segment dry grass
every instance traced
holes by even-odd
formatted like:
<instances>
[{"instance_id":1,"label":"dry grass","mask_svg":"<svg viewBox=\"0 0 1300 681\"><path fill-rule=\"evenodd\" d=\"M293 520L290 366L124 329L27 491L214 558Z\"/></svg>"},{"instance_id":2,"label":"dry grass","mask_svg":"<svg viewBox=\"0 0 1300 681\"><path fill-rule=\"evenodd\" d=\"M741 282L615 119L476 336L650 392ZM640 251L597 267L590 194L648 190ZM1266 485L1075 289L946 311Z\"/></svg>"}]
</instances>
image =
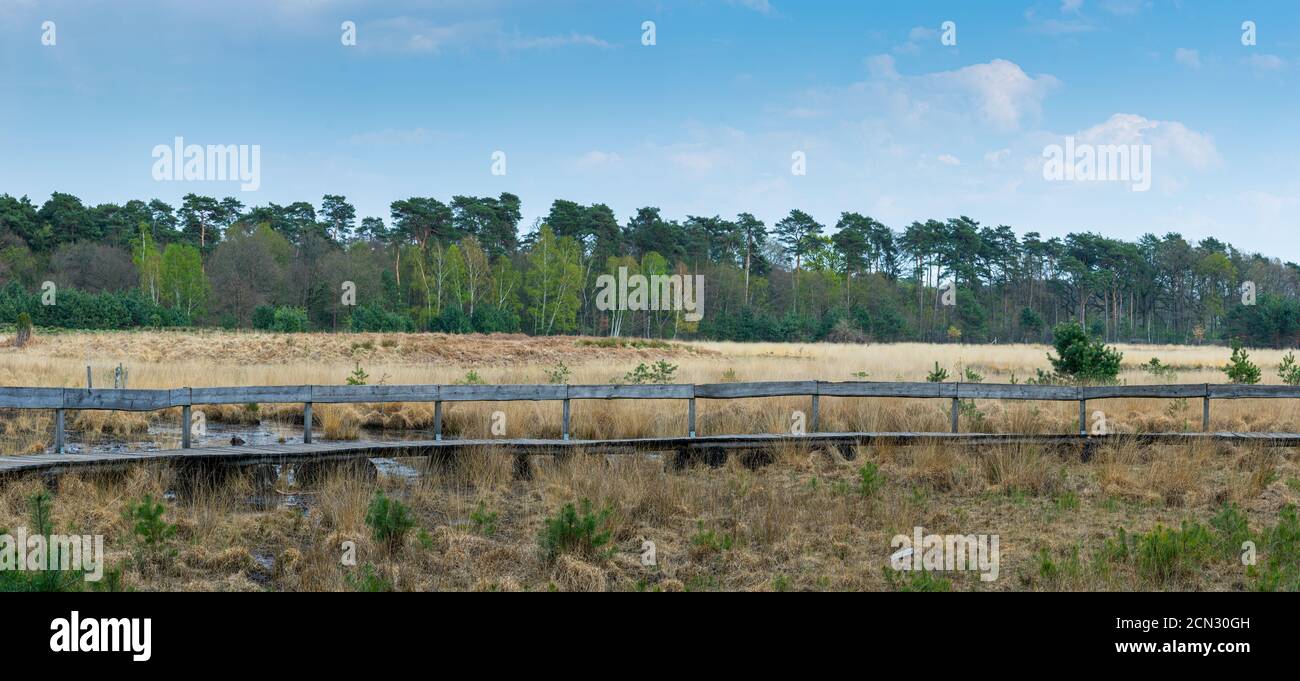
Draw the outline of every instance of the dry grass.
<instances>
[{"instance_id":1,"label":"dry grass","mask_svg":"<svg viewBox=\"0 0 1300 681\"><path fill-rule=\"evenodd\" d=\"M1241 589L1251 584L1244 568L1219 560L1175 583L1154 580L1125 564L1093 566L1090 558L1119 527L1146 533L1158 524L1176 528L1185 520L1207 523L1226 501L1239 505L1255 530L1274 524L1281 506L1300 501L1296 455L1234 448L1220 452L1174 447L1140 450L1123 445L1100 452L1092 463L1028 446L960 451L929 446L862 450L853 462L829 452L790 448L769 465L750 470L734 460L718 468L700 467L674 472L653 457L534 459L532 479L515 479L508 454L483 450L412 480L333 474L305 490L308 509L275 507L262 511L248 499L264 492L248 474L184 493L168 505L167 520L178 525L177 558L158 570L145 570L131 562L129 529L120 516L127 503L147 493L157 498L175 484L173 471L140 468L118 475L68 475L61 479L55 502L55 525L106 535L109 565L125 568L125 584L133 589L292 590L346 590L360 588L365 567L398 590L847 590L892 588L885 574L892 536L918 526L935 533L997 533L1001 540L1001 577L982 583L974 573L945 573L956 589ZM560 507L584 499L609 513L601 527L612 534L608 551L544 559L537 546L542 526ZM418 525L394 552L374 541L365 520L368 503L377 488L408 505ZM25 479L0 488L0 528L24 524L26 499L41 483ZM1063 557L1073 551L1084 557L1084 569L1047 579L1040 555ZM868 461L878 466L883 484L869 496L859 492L858 471ZM639 558L645 540L656 543L657 566L643 566ZM356 544L358 566L341 565L343 542ZM482 513L496 514L490 528L472 519ZM288 482L281 479L273 488L287 492Z\"/></svg>"},{"instance_id":2,"label":"dry grass","mask_svg":"<svg viewBox=\"0 0 1300 681\"><path fill-rule=\"evenodd\" d=\"M342 384L358 364L370 375L370 383L453 383L473 370L488 383L545 383L548 371L562 362L571 369L571 383L605 383L620 379L638 363L665 359L679 366L673 379L680 382L716 382L733 375L737 380L823 379L922 380L937 359L954 377L969 366L991 382L1021 380L1048 366L1046 345L893 345L676 343L663 347L609 347L583 338L420 334L296 334L205 332L123 332L71 333L42 336L27 348L0 347L0 385L84 386L87 358L96 372L96 385L111 385L111 369L121 363L128 369L132 388L223 385ZM822 400L822 430L926 431L947 429L947 405L936 401L828 399ZM632 437L684 432L685 414L680 402L575 402L572 423L577 438ZM509 434L542 438L558 434L559 405L546 403L447 404L445 432L473 437L489 437L495 411L503 411ZM1036 433L1065 432L1076 428L1077 413L1073 404L978 401L961 418L965 430ZM702 433L789 431L794 411L808 412L807 399L701 401L697 420ZM1199 402L1115 399L1089 403L1116 433L1199 430ZM428 404L376 404L333 407L318 415L328 438L355 439L365 428L399 430L431 428L434 409ZM1153 356L1177 370L1179 383L1223 382L1219 367L1230 354L1225 347L1119 346L1126 356L1121 380L1136 384L1155 380L1137 368ZM1218 430L1295 431L1300 427L1300 406L1292 402L1237 400L1215 402L1212 426ZM151 424L177 424L179 410L149 414L72 413L68 427L91 442L106 437L129 440L146 432ZM302 423L302 405L224 405L197 407L211 424ZM49 414L26 413L1 419L0 452L35 452L52 440ZM1260 350L1251 356L1264 370L1265 381L1274 380L1282 352Z\"/></svg>"},{"instance_id":3,"label":"dry grass","mask_svg":"<svg viewBox=\"0 0 1300 681\"><path fill-rule=\"evenodd\" d=\"M350 405L324 407L320 411L320 422L326 438L333 440L357 440L361 431L361 420L358 416L356 410Z\"/></svg>"},{"instance_id":4,"label":"dry grass","mask_svg":"<svg viewBox=\"0 0 1300 681\"><path fill-rule=\"evenodd\" d=\"M564 362L607 360L623 363L706 354L703 350L672 342L661 347L607 347L594 339L567 337L533 337L517 334L467 335L379 333L343 334L319 333L283 334L205 330L170 331L67 332L38 336L24 349L0 343L0 385L85 386L85 364L93 365L96 385L112 385L112 369L121 363L128 369L131 387L142 388L188 386L341 383L359 362L370 374L371 382L408 383L446 382L462 376L466 368L493 368L496 382L526 382L511 376L541 377L541 368Z\"/></svg>"},{"instance_id":5,"label":"dry grass","mask_svg":"<svg viewBox=\"0 0 1300 681\"><path fill-rule=\"evenodd\" d=\"M1154 581L1127 564L1096 564L1093 557L1120 526L1133 533L1211 519L1226 502L1240 506L1255 530L1273 524L1282 506L1300 501L1300 469L1294 452L1212 445L1143 447L1122 443L1100 448L1086 464L1075 453L1026 446L968 449L927 446L858 448L856 459L795 445L778 450L770 464L749 469L735 456L723 466L674 471L655 456L533 458L530 479L516 478L513 457L491 449L467 454L448 464L414 463L424 474L412 480L341 473L270 481L250 470L210 484L188 485L178 472L141 467L119 475L65 475L56 496L56 525L107 536L110 564L124 567L127 586L138 589L339 590L362 588L367 564L376 583L403 590L663 590L882 589L896 587L885 575L892 536L918 526L935 533L997 533L1001 536L1002 577L986 584L970 573L946 574L955 589L1242 589L1251 584L1241 568L1220 560L1174 582ZM562 361L571 368L573 383L603 383L622 376L639 362L665 358L679 366L675 379L682 382L795 379L854 380L859 371L876 380L920 380L938 359L953 375L968 365L998 383L1048 368L1044 346L808 345L693 343L667 348L597 348L566 338L227 334L199 332L47 335L25 349L0 348L0 384L80 386L87 356L94 357L99 385L119 360L130 370L132 387L307 383L340 384L359 362L377 383L454 382L472 368L489 383L545 383L547 370ZM936 401L826 398L820 403L823 430L947 430L947 404ZM577 438L684 433L687 415L681 402L588 401L573 404L572 427ZM163 569L147 571L129 562L130 530L120 517L125 504L147 493L156 497L178 489L167 518L178 526L178 557ZM560 405L545 403L444 404L445 433L489 438L495 410L503 412L512 437L553 437L559 434ZM978 401L961 419L967 430L1067 433L1077 427L1075 404ZM609 513L601 526L612 534L609 546L595 554L564 554L550 562L541 557L537 539L547 518L583 498ZM700 402L699 432L785 432L793 412L809 410L806 398ZM417 429L431 426L432 405L319 405L314 416L328 439L366 437L364 428ZM1107 400L1091 403L1118 432L1199 429L1199 406L1163 400ZM1153 382L1135 367L1153 355L1180 370L1176 382L1221 382L1225 348L1124 347L1127 383ZM1213 427L1225 430L1296 430L1298 413L1291 401L1216 401ZM409 505L418 526L395 552L376 544L365 521L367 505L377 488ZM70 413L70 425L82 437L134 438L151 425L174 424L178 414L131 415ZM0 445L7 454L38 451L50 441L48 413L0 413ZM201 407L208 422L301 424L300 405ZM0 485L0 527L17 527L25 518L24 500L40 483L24 479ZM859 470L869 462L879 468L881 487L869 496L859 492ZM645 568L638 557L644 541L655 542L659 565ZM1281 353L1252 353L1269 380ZM340 565L343 541L357 546L358 566ZM1042 556L1067 566L1075 555L1081 567L1048 574ZM304 498L307 509L276 502Z\"/></svg>"}]
</instances>

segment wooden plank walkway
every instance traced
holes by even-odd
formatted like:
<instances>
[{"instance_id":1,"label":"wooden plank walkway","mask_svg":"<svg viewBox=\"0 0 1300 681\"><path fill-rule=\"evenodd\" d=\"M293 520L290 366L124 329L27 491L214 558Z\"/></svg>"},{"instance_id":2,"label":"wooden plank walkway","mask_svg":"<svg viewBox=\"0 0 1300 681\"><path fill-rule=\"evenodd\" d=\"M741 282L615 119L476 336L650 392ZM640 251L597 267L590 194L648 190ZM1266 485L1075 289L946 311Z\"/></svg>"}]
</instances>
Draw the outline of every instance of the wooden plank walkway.
<instances>
[{"instance_id":1,"label":"wooden plank walkway","mask_svg":"<svg viewBox=\"0 0 1300 681\"><path fill-rule=\"evenodd\" d=\"M1032 445L1093 447L1116 440L1141 444L1190 444L1205 441L1275 447L1300 447L1300 433L1273 433L1199 432L1096 435L1064 434L1025 435L973 433L855 432L841 433L719 435L687 437L587 440L519 439L321 442L256 446L251 445L107 453L0 456L0 477L33 473L54 474L82 470L113 468L144 463L248 465L271 463L298 463L380 457L415 456L419 457L452 456L465 451L501 450L514 456L559 455L579 451L600 454L624 454L642 452L672 452L686 454L732 450L765 450L787 445L843 448L858 445L886 444L899 446L934 442L962 446Z\"/></svg>"},{"instance_id":2,"label":"wooden plank walkway","mask_svg":"<svg viewBox=\"0 0 1300 681\"><path fill-rule=\"evenodd\" d=\"M189 449L194 406L225 404L301 403L304 423L311 425L313 404L359 404L432 403L434 437L441 436L443 402L556 401L561 403L561 439L569 440L572 400L625 399L686 401L686 436L696 436L697 400L787 397L809 397L809 432L818 433L821 398L870 398L949 399L950 431L958 435L962 399L1078 401L1078 437L1088 437L1087 402L1117 398L1202 400L1201 432L1210 434L1212 399L1300 399L1300 385L1184 384L1075 386L1011 384L802 380L707 384L651 384L562 385L554 384L454 385L428 384L398 385L322 385L187 387L168 389L94 389L34 387L0 387L0 409L54 410L54 452L64 453L66 441L66 418L68 410L151 411L180 408L181 449ZM312 430L308 426L303 433L304 443L311 444ZM1261 434L1266 441L1281 441L1269 434ZM630 445L611 443L609 447L626 448ZM552 448L571 446L556 443Z\"/></svg>"}]
</instances>

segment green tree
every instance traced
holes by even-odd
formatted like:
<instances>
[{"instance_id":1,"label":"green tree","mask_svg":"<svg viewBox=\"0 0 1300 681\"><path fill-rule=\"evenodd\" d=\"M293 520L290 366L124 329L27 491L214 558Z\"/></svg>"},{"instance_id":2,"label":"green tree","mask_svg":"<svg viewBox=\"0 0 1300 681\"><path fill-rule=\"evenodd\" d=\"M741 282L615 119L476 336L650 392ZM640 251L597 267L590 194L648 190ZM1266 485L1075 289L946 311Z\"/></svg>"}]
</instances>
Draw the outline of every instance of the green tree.
<instances>
[{"instance_id":1,"label":"green tree","mask_svg":"<svg viewBox=\"0 0 1300 681\"><path fill-rule=\"evenodd\" d=\"M1297 363L1293 352L1288 352L1281 360L1278 373L1279 377L1286 385L1300 385L1300 364Z\"/></svg>"},{"instance_id":2,"label":"green tree","mask_svg":"<svg viewBox=\"0 0 1300 681\"><path fill-rule=\"evenodd\" d=\"M1029 307L1022 308L1019 318L1020 325L1024 332L1031 337L1037 337L1041 332L1044 325L1044 320L1039 314Z\"/></svg>"},{"instance_id":3,"label":"green tree","mask_svg":"<svg viewBox=\"0 0 1300 681\"><path fill-rule=\"evenodd\" d=\"M491 286L490 295L493 306L499 310L511 314L518 315L523 307L520 300L522 284L522 275L509 257L502 255L494 259L490 280Z\"/></svg>"},{"instance_id":4,"label":"green tree","mask_svg":"<svg viewBox=\"0 0 1300 681\"><path fill-rule=\"evenodd\" d=\"M203 270L201 256L198 248L185 244L173 243L167 245L162 254L160 264L160 285L164 300L174 308L182 311L192 320L201 315L206 305L210 291L209 283Z\"/></svg>"},{"instance_id":5,"label":"green tree","mask_svg":"<svg viewBox=\"0 0 1300 681\"><path fill-rule=\"evenodd\" d=\"M575 328L579 304L578 290L583 280L580 262L580 248L572 237L556 237L549 226L543 226L527 256L529 267L525 275L525 293L529 301L528 314L532 321L534 333L541 335L570 331Z\"/></svg>"},{"instance_id":6,"label":"green tree","mask_svg":"<svg viewBox=\"0 0 1300 681\"><path fill-rule=\"evenodd\" d=\"M799 276L803 259L822 245L819 239L825 228L808 214L800 210L793 209L788 216L775 224L774 232L778 241L794 259L794 312L798 313L799 292Z\"/></svg>"},{"instance_id":7,"label":"green tree","mask_svg":"<svg viewBox=\"0 0 1300 681\"><path fill-rule=\"evenodd\" d=\"M139 229L139 237L136 242L133 251L133 261L139 274L141 289L155 305L159 303L162 289L161 274L161 255L154 243L151 230L144 224L140 224Z\"/></svg>"},{"instance_id":8,"label":"green tree","mask_svg":"<svg viewBox=\"0 0 1300 681\"><path fill-rule=\"evenodd\" d=\"M332 240L338 243L345 243L352 238L356 213L355 208L348 202L344 196L327 194L323 197L321 211L326 227L327 233Z\"/></svg>"},{"instance_id":9,"label":"green tree","mask_svg":"<svg viewBox=\"0 0 1300 681\"><path fill-rule=\"evenodd\" d=\"M1102 341L1090 338L1078 323L1073 321L1060 324L1053 328L1054 346L1058 356L1053 356L1049 353L1048 358L1057 374L1066 378L1082 382L1113 382L1117 377L1122 359L1122 353L1106 345Z\"/></svg>"},{"instance_id":10,"label":"green tree","mask_svg":"<svg viewBox=\"0 0 1300 681\"><path fill-rule=\"evenodd\" d=\"M856 213L845 212L841 214L836 233L831 239L844 267L845 283L845 305L852 308L852 279L859 276L868 268L871 252L870 231L870 220Z\"/></svg>"},{"instance_id":11,"label":"green tree","mask_svg":"<svg viewBox=\"0 0 1300 681\"><path fill-rule=\"evenodd\" d=\"M741 213L736 217L735 225L743 240L743 266L745 275L744 296L743 301L748 306L750 299L750 285L751 271L763 276L767 272L767 262L762 254L767 242L767 234L765 224L750 213Z\"/></svg>"},{"instance_id":12,"label":"green tree","mask_svg":"<svg viewBox=\"0 0 1300 681\"><path fill-rule=\"evenodd\" d=\"M1231 382L1237 384L1255 384L1259 382L1261 377L1261 371L1259 367L1249 360L1249 355L1239 340L1234 339L1231 344L1232 351L1229 362L1221 368Z\"/></svg>"},{"instance_id":13,"label":"green tree","mask_svg":"<svg viewBox=\"0 0 1300 681\"><path fill-rule=\"evenodd\" d=\"M179 215L183 231L190 243L194 243L205 252L221 238L218 225L222 222L224 211L217 199L189 193L184 196Z\"/></svg>"}]
</instances>

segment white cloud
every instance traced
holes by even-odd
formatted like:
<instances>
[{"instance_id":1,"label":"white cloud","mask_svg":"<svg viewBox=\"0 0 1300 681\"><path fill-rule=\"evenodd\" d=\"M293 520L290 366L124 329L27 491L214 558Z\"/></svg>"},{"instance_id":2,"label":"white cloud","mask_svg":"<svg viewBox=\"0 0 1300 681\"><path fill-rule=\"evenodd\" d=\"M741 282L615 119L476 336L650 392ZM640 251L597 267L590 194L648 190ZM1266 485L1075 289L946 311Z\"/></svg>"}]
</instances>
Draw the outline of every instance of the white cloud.
<instances>
[{"instance_id":1,"label":"white cloud","mask_svg":"<svg viewBox=\"0 0 1300 681\"><path fill-rule=\"evenodd\" d=\"M984 156L985 163L996 166L999 165L1011 156L1011 151L1008 147L996 150L987 152Z\"/></svg>"},{"instance_id":2,"label":"white cloud","mask_svg":"<svg viewBox=\"0 0 1300 681\"><path fill-rule=\"evenodd\" d=\"M512 49L545 49L569 46L591 46L603 48L611 48L611 44L594 36L584 34L572 33L567 36L552 36L532 37L516 36L507 42Z\"/></svg>"},{"instance_id":3,"label":"white cloud","mask_svg":"<svg viewBox=\"0 0 1300 681\"><path fill-rule=\"evenodd\" d=\"M718 161L716 154L705 151L681 151L671 155L671 160L682 169L697 173L702 173L710 171L717 165Z\"/></svg>"},{"instance_id":4,"label":"white cloud","mask_svg":"<svg viewBox=\"0 0 1300 681\"><path fill-rule=\"evenodd\" d=\"M1212 138L1205 134L1194 131L1181 122L1148 119L1140 115L1127 113L1116 113L1104 122L1075 133L1076 140L1097 145L1109 144L1122 145L1149 144L1152 148L1153 156L1176 160L1195 170L1205 170L1218 164L1221 159Z\"/></svg>"},{"instance_id":5,"label":"white cloud","mask_svg":"<svg viewBox=\"0 0 1300 681\"><path fill-rule=\"evenodd\" d=\"M1242 61L1249 66L1259 71L1277 71L1283 69L1286 65L1286 61L1282 58L1276 55L1270 54L1253 54Z\"/></svg>"},{"instance_id":6,"label":"white cloud","mask_svg":"<svg viewBox=\"0 0 1300 681\"><path fill-rule=\"evenodd\" d=\"M896 70L894 57L887 54L882 54L868 57L865 61L869 73L873 78L886 79L898 78L898 74Z\"/></svg>"},{"instance_id":7,"label":"white cloud","mask_svg":"<svg viewBox=\"0 0 1300 681\"><path fill-rule=\"evenodd\" d=\"M899 75L892 55L882 54L867 58L865 62L870 78L838 90L822 90L810 95L822 98L822 108L830 110L884 110L892 119L914 125L922 125L928 121L949 127L963 119L971 119L1002 131L1012 131L1020 128L1023 122L1040 117L1042 100L1061 83L1052 75L1029 76L1015 63L1000 59L952 70L912 76Z\"/></svg>"},{"instance_id":8,"label":"white cloud","mask_svg":"<svg viewBox=\"0 0 1300 681\"><path fill-rule=\"evenodd\" d=\"M728 4L737 5L757 12L764 15L771 15L775 12L775 8L770 4L769 0L727 0Z\"/></svg>"},{"instance_id":9,"label":"white cloud","mask_svg":"<svg viewBox=\"0 0 1300 681\"><path fill-rule=\"evenodd\" d=\"M581 46L605 48L613 47L608 42L588 34L571 33L567 35L529 36L504 31L499 20L478 20L441 24L410 17L395 17L366 23L358 32L358 46L367 51L384 51L423 55L437 55L449 50L460 50L480 48L514 51L538 49L551 49L569 46Z\"/></svg>"},{"instance_id":10,"label":"white cloud","mask_svg":"<svg viewBox=\"0 0 1300 681\"><path fill-rule=\"evenodd\" d=\"M909 40L916 42L920 42L938 38L938 30L924 26L916 26L909 30Z\"/></svg>"},{"instance_id":11,"label":"white cloud","mask_svg":"<svg viewBox=\"0 0 1300 681\"><path fill-rule=\"evenodd\" d=\"M495 21L471 21L440 25L420 19L408 17L396 17L370 22L362 26L358 33L358 45L362 50L394 51L415 54L437 54L447 49L464 47L485 41L498 34L499 26Z\"/></svg>"},{"instance_id":12,"label":"white cloud","mask_svg":"<svg viewBox=\"0 0 1300 681\"><path fill-rule=\"evenodd\" d=\"M584 169L590 169L604 167L620 162L622 158L615 152L607 152L599 150L592 150L580 157L576 162L577 166Z\"/></svg>"},{"instance_id":13,"label":"white cloud","mask_svg":"<svg viewBox=\"0 0 1300 681\"><path fill-rule=\"evenodd\" d=\"M929 44L938 44L939 37L939 33L936 29L923 26L916 26L909 30L907 42L893 48L893 52L901 54L914 54L920 51L922 45Z\"/></svg>"},{"instance_id":14,"label":"white cloud","mask_svg":"<svg viewBox=\"0 0 1300 681\"><path fill-rule=\"evenodd\" d=\"M1028 28L1030 32L1048 35L1067 35L1088 32L1096 30L1096 26L1090 21L1077 12L1073 12L1070 18L1040 17L1035 8L1030 7L1024 14L1026 20L1029 24ZM1066 5L1062 4L1062 12L1066 12Z\"/></svg>"},{"instance_id":15,"label":"white cloud","mask_svg":"<svg viewBox=\"0 0 1300 681\"><path fill-rule=\"evenodd\" d=\"M1153 144L1157 147L1164 146L1169 152L1185 161L1194 169L1203 170L1219 164L1221 159L1212 138L1205 134L1194 131L1182 123L1175 121L1157 121L1151 137Z\"/></svg>"},{"instance_id":16,"label":"white cloud","mask_svg":"<svg viewBox=\"0 0 1300 681\"><path fill-rule=\"evenodd\" d=\"M1146 0L1103 0L1100 4L1103 9L1108 12L1117 15L1131 15L1136 14L1150 5Z\"/></svg>"},{"instance_id":17,"label":"white cloud","mask_svg":"<svg viewBox=\"0 0 1300 681\"><path fill-rule=\"evenodd\" d=\"M970 65L957 70L931 74L923 78L930 84L941 90L951 91L967 101L968 105L976 111L979 118L995 127L1006 130L1017 129L1024 118L1038 115L1041 111L1041 103L1048 93L1059 85L1059 80L1049 75L1030 77L1016 64L1006 60L996 59L987 63Z\"/></svg>"},{"instance_id":18,"label":"white cloud","mask_svg":"<svg viewBox=\"0 0 1300 681\"><path fill-rule=\"evenodd\" d=\"M1063 0L1060 6L1060 11L1063 13L1078 13L1083 3L1083 0Z\"/></svg>"},{"instance_id":19,"label":"white cloud","mask_svg":"<svg viewBox=\"0 0 1300 681\"><path fill-rule=\"evenodd\" d=\"M961 162L958 158L950 154L942 154L937 157L938 161L946 165L955 166L960 166Z\"/></svg>"},{"instance_id":20,"label":"white cloud","mask_svg":"<svg viewBox=\"0 0 1300 681\"><path fill-rule=\"evenodd\" d=\"M348 138L348 143L360 146L396 146L417 145L444 142L458 138L459 134L430 130L420 127L409 129L386 129L355 134Z\"/></svg>"},{"instance_id":21,"label":"white cloud","mask_svg":"<svg viewBox=\"0 0 1300 681\"><path fill-rule=\"evenodd\" d=\"M1184 48L1179 47L1174 52L1174 58L1179 63L1192 68L1200 68L1201 64L1200 57L1198 51L1194 49Z\"/></svg>"},{"instance_id":22,"label":"white cloud","mask_svg":"<svg viewBox=\"0 0 1300 681\"><path fill-rule=\"evenodd\" d=\"M1256 190L1250 190L1241 193L1237 198L1245 210L1252 214L1254 219L1269 223L1276 223L1293 214L1298 202L1297 197Z\"/></svg>"}]
</instances>

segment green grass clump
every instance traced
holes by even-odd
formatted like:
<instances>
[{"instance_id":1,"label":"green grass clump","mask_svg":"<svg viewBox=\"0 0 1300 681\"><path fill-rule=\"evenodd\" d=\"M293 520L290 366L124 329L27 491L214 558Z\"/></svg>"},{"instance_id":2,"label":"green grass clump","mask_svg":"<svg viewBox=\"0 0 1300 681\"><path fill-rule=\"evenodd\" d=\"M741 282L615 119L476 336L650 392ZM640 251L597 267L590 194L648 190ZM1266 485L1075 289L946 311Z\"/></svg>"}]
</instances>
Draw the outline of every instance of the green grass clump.
<instances>
[{"instance_id":1,"label":"green grass clump","mask_svg":"<svg viewBox=\"0 0 1300 681\"><path fill-rule=\"evenodd\" d=\"M1252 566L1247 572L1253 579L1252 588L1258 591L1300 591L1300 519L1295 506L1288 504L1280 510L1278 523L1261 534L1259 548L1265 561L1259 566Z\"/></svg>"},{"instance_id":2,"label":"green grass clump","mask_svg":"<svg viewBox=\"0 0 1300 681\"><path fill-rule=\"evenodd\" d=\"M899 592L949 592L952 588L951 581L924 570L913 571L905 570L895 570L887 566L883 570L886 582L892 590Z\"/></svg>"},{"instance_id":3,"label":"green grass clump","mask_svg":"<svg viewBox=\"0 0 1300 681\"><path fill-rule=\"evenodd\" d=\"M545 520L539 539L540 547L543 559L549 562L565 553L574 553L588 557L595 556L611 540L611 532L601 529L605 524L612 510L607 508L599 512L593 512L590 500L583 499L580 503L581 512L571 503L564 505L555 516Z\"/></svg>"},{"instance_id":4,"label":"green grass clump","mask_svg":"<svg viewBox=\"0 0 1300 681\"><path fill-rule=\"evenodd\" d=\"M136 502L128 503L123 515L132 528L133 538L132 561L144 571L157 570L163 568L165 564L177 555L177 550L171 543L177 529L176 525L166 522L163 518L166 509L162 503L154 501L151 495L147 494Z\"/></svg>"},{"instance_id":5,"label":"green grass clump","mask_svg":"<svg viewBox=\"0 0 1300 681\"><path fill-rule=\"evenodd\" d=\"M349 588L358 592L391 592L395 590L393 584L378 573L372 564L367 563L362 566L358 574L345 574L344 579Z\"/></svg>"},{"instance_id":6,"label":"green grass clump","mask_svg":"<svg viewBox=\"0 0 1300 681\"><path fill-rule=\"evenodd\" d=\"M883 476L880 474L878 465L872 462L866 462L858 471L858 478L856 488L859 495L865 498L874 496L883 485L884 481Z\"/></svg>"},{"instance_id":7,"label":"green grass clump","mask_svg":"<svg viewBox=\"0 0 1300 681\"><path fill-rule=\"evenodd\" d=\"M476 533L486 537L491 537L496 533L499 514L498 512L488 510L484 501L480 500L478 505L474 511L470 514L470 519Z\"/></svg>"},{"instance_id":8,"label":"green grass clump","mask_svg":"<svg viewBox=\"0 0 1300 681\"><path fill-rule=\"evenodd\" d=\"M690 539L692 545L710 553L719 553L732 549L735 540L733 536L716 532L711 529L706 529L703 521L697 521L698 530Z\"/></svg>"},{"instance_id":9,"label":"green grass clump","mask_svg":"<svg viewBox=\"0 0 1300 681\"><path fill-rule=\"evenodd\" d=\"M371 528L374 540L384 546L391 552L400 548L407 533L416 525L409 509L398 500L387 497L382 490L377 490L370 503L365 519L366 524Z\"/></svg>"}]
</instances>

